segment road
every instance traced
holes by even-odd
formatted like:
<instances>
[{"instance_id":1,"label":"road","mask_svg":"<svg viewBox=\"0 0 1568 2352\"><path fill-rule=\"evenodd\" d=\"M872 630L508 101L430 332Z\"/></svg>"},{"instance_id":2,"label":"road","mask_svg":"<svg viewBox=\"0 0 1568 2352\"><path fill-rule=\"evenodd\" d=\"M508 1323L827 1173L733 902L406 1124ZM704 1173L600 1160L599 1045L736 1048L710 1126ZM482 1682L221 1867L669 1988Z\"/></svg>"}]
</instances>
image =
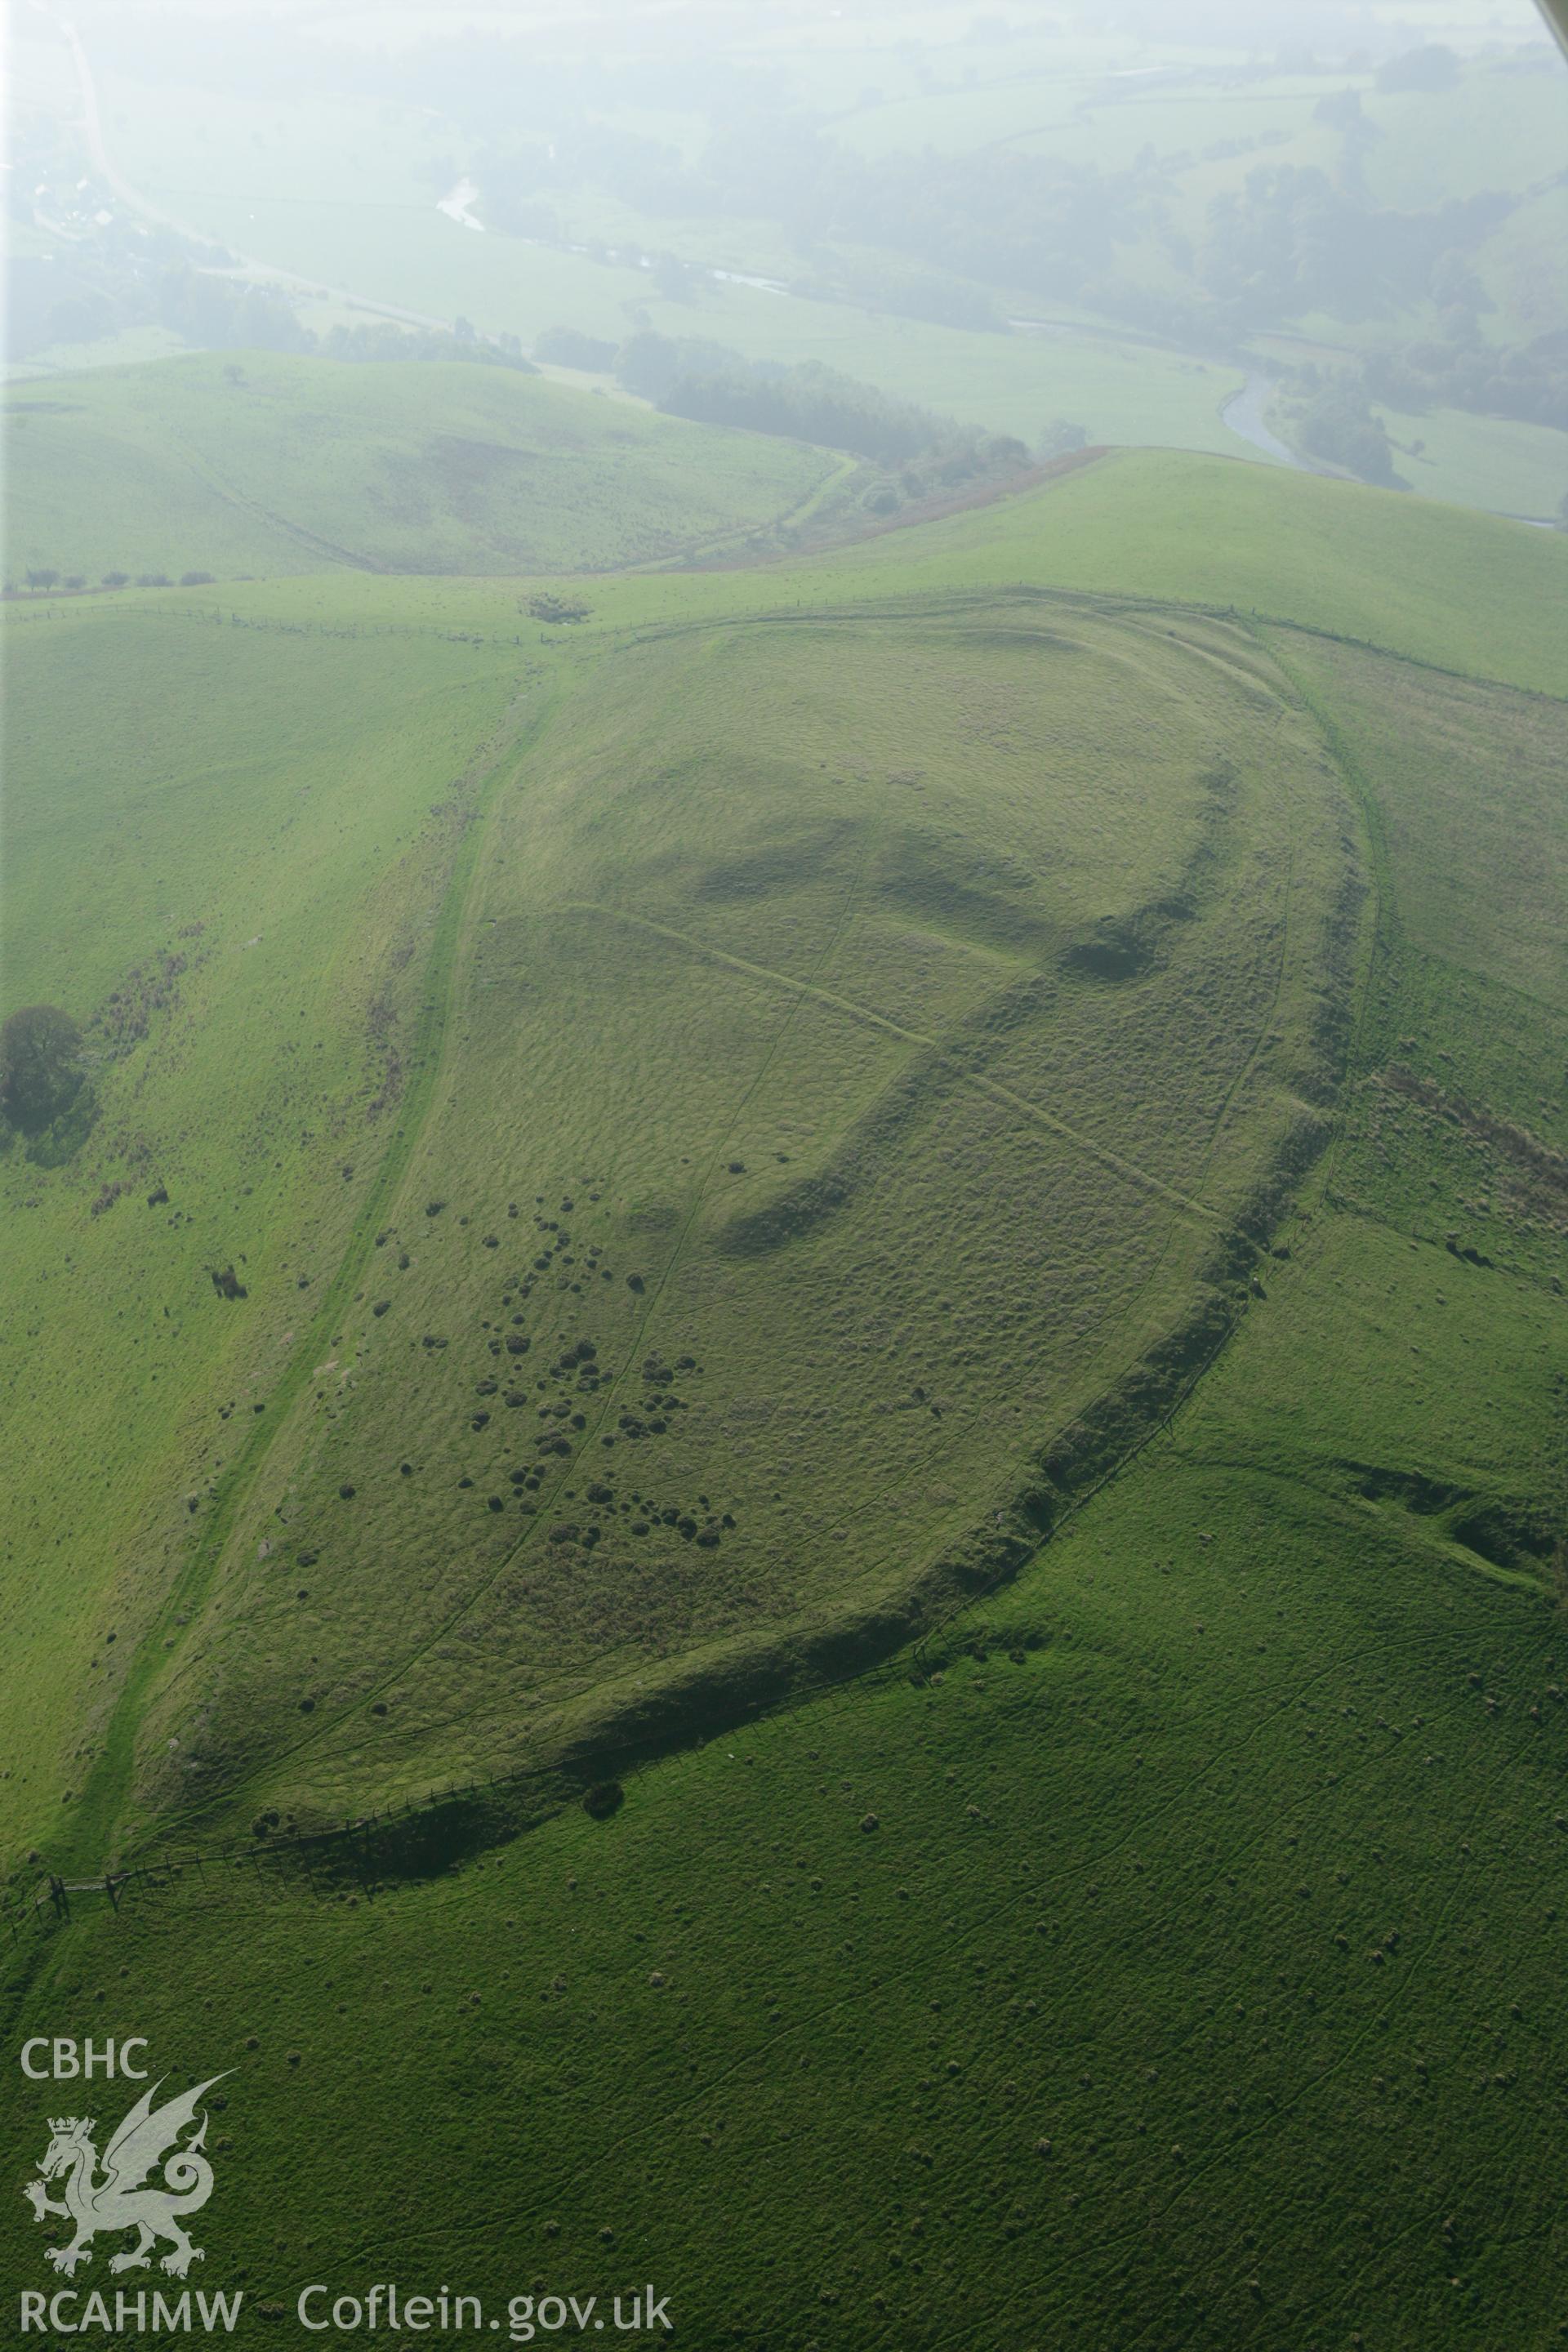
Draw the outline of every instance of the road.
<instances>
[{"instance_id":1,"label":"road","mask_svg":"<svg viewBox=\"0 0 1568 2352\"><path fill-rule=\"evenodd\" d=\"M450 333L453 320L390 304L374 302L347 289L331 287L256 257L234 253L232 248L220 246L205 231L153 205L120 173L105 143L95 81L80 34L72 19L55 19L70 49L82 104L85 138L93 164L114 194L129 210L211 252L226 252L230 258L223 264L204 265L211 274L267 279L360 311L402 323Z\"/></svg>"}]
</instances>

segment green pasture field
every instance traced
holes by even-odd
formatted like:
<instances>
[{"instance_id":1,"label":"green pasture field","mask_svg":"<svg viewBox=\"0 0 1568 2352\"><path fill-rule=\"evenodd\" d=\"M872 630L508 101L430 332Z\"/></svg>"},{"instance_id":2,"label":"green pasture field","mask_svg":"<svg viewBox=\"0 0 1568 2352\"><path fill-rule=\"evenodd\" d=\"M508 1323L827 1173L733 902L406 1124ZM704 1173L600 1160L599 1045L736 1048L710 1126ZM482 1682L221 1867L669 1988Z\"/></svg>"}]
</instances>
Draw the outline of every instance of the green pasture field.
<instances>
[{"instance_id":1,"label":"green pasture field","mask_svg":"<svg viewBox=\"0 0 1568 2352\"><path fill-rule=\"evenodd\" d=\"M736 343L753 358L815 360L970 422L1016 435L1033 446L1056 417L1080 424L1095 442L1132 446L1178 446L1235 456L1242 446L1221 420L1220 409L1245 381L1239 367L1123 342L1089 331L993 334L944 327L838 304L799 302L743 288L726 288L715 307L704 299L695 317L668 310L657 320L662 332L697 331Z\"/></svg>"},{"instance_id":2,"label":"green pasture field","mask_svg":"<svg viewBox=\"0 0 1568 2352\"><path fill-rule=\"evenodd\" d=\"M924 1675L728 1737L637 1778L608 1826L574 1811L461 1870L346 1903L195 1880L93 1911L39 1949L11 2011L13 2032L148 2032L157 2063L205 2077L226 2064L201 2285L245 2289L242 2337L267 2342L266 2305L291 2317L302 2284L478 2292L493 2313L531 2292L626 2296L649 2280L693 2341L1121 2347L1138 2337L1214 2348L1376 2336L1410 2352L1475 2340L1545 2345L1562 2303L1548 2172L1562 2079L1549 2024L1562 1964L1560 1637L1540 1595L1491 1580L1412 1512L1310 1488L1235 1457L1235 1412L1253 1439L1258 1404L1241 1360L1212 1413L1131 1473ZM36 2229L17 2199L0 2223L14 2275L39 2276ZM1324 1265L1318 1330L1328 1355L1359 1330ZM19 2165L43 2152L41 2112L14 2135ZM353 2147L310 2126L321 2110L354 2116Z\"/></svg>"},{"instance_id":3,"label":"green pasture field","mask_svg":"<svg viewBox=\"0 0 1568 2352\"><path fill-rule=\"evenodd\" d=\"M15 1462L26 1462L8 1533L4 1593L12 1796L35 1803L42 1759L56 1763L61 1688L98 1714L133 1647L131 1629L180 1554L190 1518L186 1486L234 1454L287 1361L323 1258L333 1260L375 1185L397 1103L418 1091L422 1005L410 993L440 941L439 909L472 802L529 712L527 663L487 646L386 636L365 644L171 624L153 604L82 630L44 627L7 673L11 774L39 781L6 796L7 1005L58 1002L84 1023L101 1118L83 1152L65 1169L38 1168L14 1147L4 1165L7 1201L6 1422ZM286 1308L262 1333L209 1279L231 1265L250 1295ZM65 1545L79 1563L69 1610L57 1578Z\"/></svg>"},{"instance_id":4,"label":"green pasture field","mask_svg":"<svg viewBox=\"0 0 1568 2352\"><path fill-rule=\"evenodd\" d=\"M195 217L213 197L240 207L263 199L331 205L371 205L388 212L428 208L447 191L439 171L444 128L423 110L374 97L355 101L337 89L247 89L229 84L215 107L213 90L176 79L125 80L111 72L105 75L105 94L115 110L113 153L129 179L140 185L143 177L174 209L192 208Z\"/></svg>"},{"instance_id":5,"label":"green pasture field","mask_svg":"<svg viewBox=\"0 0 1568 2352\"><path fill-rule=\"evenodd\" d=\"M1319 646L1304 657L1307 674L1321 681L1357 761L1378 778L1382 831L1405 934L1414 945L1482 981L1503 985L1546 1013L1568 1012L1568 949L1560 918L1568 874L1568 766L1554 700L1525 696L1508 698L1509 723L1493 730L1502 701L1494 689L1409 668L1395 673L1353 648ZM1466 877L1478 863L1496 883L1484 896L1468 888Z\"/></svg>"},{"instance_id":6,"label":"green pasture field","mask_svg":"<svg viewBox=\"0 0 1568 2352\"><path fill-rule=\"evenodd\" d=\"M1394 470L1420 495L1514 516L1556 521L1563 497L1568 494L1568 434L1552 427L1444 409L1417 414L1378 408L1392 442ZM1413 453L1412 444L1421 442L1419 453Z\"/></svg>"},{"instance_id":7,"label":"green pasture field","mask_svg":"<svg viewBox=\"0 0 1568 2352\"><path fill-rule=\"evenodd\" d=\"M1210 194L1237 184L1247 170L1262 164L1315 160L1310 151L1334 142L1312 124L1313 107L1333 85L1324 77L1235 88L1199 83L1144 92L1095 90L1065 121L1053 121L1048 111L1005 139L1028 152L1111 171L1129 169L1147 148L1168 165L1178 184L1178 205L1196 189L1205 204ZM1207 163L1205 151L1232 140L1246 142L1248 152Z\"/></svg>"},{"instance_id":8,"label":"green pasture field","mask_svg":"<svg viewBox=\"0 0 1568 2352\"><path fill-rule=\"evenodd\" d=\"M148 2034L160 2073L216 2075L200 2289L243 2289L242 2340L283 2341L306 2284L512 2298L657 2294L692 2344L1016 2352L1542 2346L1556 2339L1566 2285L1551 2172L1565 2084L1552 2022L1563 1956L1568 1402L1561 758L1563 541L1429 502L1202 457L1127 453L1008 499L806 562L592 581L577 626L520 625L517 583L349 573L8 608L10 887L26 908L6 984L90 1020L99 1119L73 1159L2 1158L11 1454L31 1474L7 1530L0 1841L11 1898L155 1856L205 1858L0 1935L8 2032ZM46 2288L45 2232L16 2197L0 2208L8 2274ZM18 2179L41 2158L61 2090L41 2084L6 2129ZM364 1832L289 1865L289 1830L365 1817ZM446 1802L393 1822L389 1807L451 1780Z\"/></svg>"},{"instance_id":9,"label":"green pasture field","mask_svg":"<svg viewBox=\"0 0 1568 2352\"><path fill-rule=\"evenodd\" d=\"M15 456L6 484L7 556L13 577L45 565L96 582L105 572L207 571L223 577L311 572L336 565L375 571L539 572L605 568L686 551L729 532L771 523L808 501L838 462L829 453L761 436L702 430L643 407L498 367L447 362L357 364L249 352L195 355L155 370L138 368L13 389L2 410Z\"/></svg>"},{"instance_id":10,"label":"green pasture field","mask_svg":"<svg viewBox=\"0 0 1568 2352\"><path fill-rule=\"evenodd\" d=\"M967 593L1035 586L1135 600L1140 596L1292 622L1389 647L1426 664L1559 695L1568 692L1568 663L1555 614L1568 573L1568 545L1561 535L1400 494L1182 453L1123 451L986 505L842 547L812 561L595 578L573 589L591 608L574 635L742 612L805 609L850 599L957 588ZM158 593L166 608L340 628L421 625L512 640L530 624L485 581L408 581L347 572L300 580ZM11 626L68 625L88 605L20 601L10 608ZM552 583L518 583L519 598Z\"/></svg>"},{"instance_id":11,"label":"green pasture field","mask_svg":"<svg viewBox=\"0 0 1568 2352\"><path fill-rule=\"evenodd\" d=\"M1559 536L1392 492L1363 492L1347 499L1340 484L1181 453L1125 452L996 508L933 525L930 544L970 583L1023 577L1112 593L1140 582L1150 593L1291 618L1308 625L1394 646L1426 661L1558 692L1568 677L1555 619L1568 562L1568 547ZM895 533L829 560L871 575L922 560Z\"/></svg>"},{"instance_id":12,"label":"green pasture field","mask_svg":"<svg viewBox=\"0 0 1568 2352\"><path fill-rule=\"evenodd\" d=\"M1037 442L1052 420L1065 416L1105 441L1237 452L1241 446L1220 420L1219 408L1245 380L1239 367L1121 341L1110 334L1001 334L949 327L836 302L803 299L739 284L700 283L690 301L661 300L648 275L634 268L511 237L466 233L434 210L388 217L370 209L275 207L247 231L268 262L369 302L406 306L444 325L461 313L486 333L516 332L527 346L560 324L618 343L644 324L667 336L703 336L758 359L820 362L959 419ZM715 266L776 267L777 253L739 254L722 238L706 257ZM209 205L203 221L239 238L242 225Z\"/></svg>"}]
</instances>

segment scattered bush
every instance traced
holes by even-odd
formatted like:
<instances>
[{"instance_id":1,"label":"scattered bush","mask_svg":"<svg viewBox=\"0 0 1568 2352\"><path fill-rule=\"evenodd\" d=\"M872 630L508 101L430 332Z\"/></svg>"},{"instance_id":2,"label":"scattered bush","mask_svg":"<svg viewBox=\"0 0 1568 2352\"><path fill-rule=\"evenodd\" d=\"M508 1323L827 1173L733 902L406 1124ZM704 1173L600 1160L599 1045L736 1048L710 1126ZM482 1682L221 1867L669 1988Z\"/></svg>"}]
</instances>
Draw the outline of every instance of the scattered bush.
<instances>
[{"instance_id":1,"label":"scattered bush","mask_svg":"<svg viewBox=\"0 0 1568 2352\"><path fill-rule=\"evenodd\" d=\"M73 1102L84 1085L86 1074L81 1059L82 1034L76 1021L61 1008L47 1003L19 1007L0 1027L0 1115L26 1135L41 1134Z\"/></svg>"},{"instance_id":2,"label":"scattered bush","mask_svg":"<svg viewBox=\"0 0 1568 2352\"><path fill-rule=\"evenodd\" d=\"M583 622L590 616L591 607L579 600L568 598L551 593L541 593L529 598L526 609L532 617L548 625L564 625Z\"/></svg>"}]
</instances>

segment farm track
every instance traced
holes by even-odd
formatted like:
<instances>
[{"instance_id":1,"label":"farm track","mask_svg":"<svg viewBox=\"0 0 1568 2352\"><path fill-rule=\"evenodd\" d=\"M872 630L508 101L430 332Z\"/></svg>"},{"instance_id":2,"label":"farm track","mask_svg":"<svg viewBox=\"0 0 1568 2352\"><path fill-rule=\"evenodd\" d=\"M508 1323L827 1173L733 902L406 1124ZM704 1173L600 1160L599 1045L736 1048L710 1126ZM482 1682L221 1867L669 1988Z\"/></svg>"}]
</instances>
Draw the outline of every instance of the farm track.
<instances>
[{"instance_id":1,"label":"farm track","mask_svg":"<svg viewBox=\"0 0 1568 2352\"><path fill-rule=\"evenodd\" d=\"M851 478L862 461L845 455L834 468L795 505L770 519L717 532L685 548L645 558L612 570L612 576L630 576L739 568L752 569L776 558L770 554L747 554L746 542L762 533L797 530L838 489Z\"/></svg>"},{"instance_id":2,"label":"farm track","mask_svg":"<svg viewBox=\"0 0 1568 2352\"><path fill-rule=\"evenodd\" d=\"M919 500L896 515L837 536L830 534L795 547L750 554L732 545L745 534L734 531L707 552L699 550L680 562L661 559L630 567L630 571L717 572L766 570L837 552L909 529L950 519L1045 486L1048 482L1098 462L1112 453L1109 447L1096 446L1049 461L999 480L988 479L970 488ZM830 492L855 469L858 460L847 457L841 467L795 509L769 526L776 530L806 522Z\"/></svg>"},{"instance_id":3,"label":"farm track","mask_svg":"<svg viewBox=\"0 0 1568 2352\"><path fill-rule=\"evenodd\" d=\"M372 574L384 572L386 568L369 558L311 531L244 493L218 475L208 461L195 457L187 448L183 455L193 474L216 498L301 547L311 555L343 563L353 569Z\"/></svg>"},{"instance_id":4,"label":"farm track","mask_svg":"<svg viewBox=\"0 0 1568 2352\"><path fill-rule=\"evenodd\" d=\"M1492 688L1568 709L1568 694L1429 659L1398 646L1318 626L1293 616L1167 593L1157 597L1118 591L1045 584L1013 578L955 591L921 591L820 606L795 605L752 613L699 614L689 619L657 624L630 622L584 634L583 644L643 644L705 634L720 628L809 626L926 614L953 617L1010 602L1079 607L1111 616L1172 614L1227 622L1253 633L1282 634L1370 654L1423 674ZM0 601L0 615L11 625L42 625L49 619L120 614L213 625L227 625L230 615L217 606L177 606L165 602L168 592L131 588L13 595ZM368 621L340 625L246 614L240 625L275 634L352 639L396 635L489 645L510 650L522 642L520 634L429 623ZM605 578L630 577L631 573L605 573Z\"/></svg>"},{"instance_id":5,"label":"farm track","mask_svg":"<svg viewBox=\"0 0 1568 2352\"><path fill-rule=\"evenodd\" d=\"M75 1806L62 1852L73 1867L91 1867L82 1857L94 1847L101 1851L114 1832L131 1784L137 1732L150 1689L177 1655L184 1628L209 1588L241 1511L301 1391L363 1274L389 1202L411 1160L437 1092L447 1049L447 1032L472 885L484 832L482 814L510 763L522 758L548 716L553 697L546 697L515 733L508 726L530 689L522 689L494 735L475 752L482 782L479 821L468 824L458 845L432 943L409 1061L415 1074L405 1096L402 1115L349 1234L338 1267L269 1402L273 1407L232 1465L200 1542L146 1629L104 1734L103 1744ZM160 1635L174 1643L172 1652L158 1647Z\"/></svg>"},{"instance_id":6,"label":"farm track","mask_svg":"<svg viewBox=\"0 0 1568 2352\"><path fill-rule=\"evenodd\" d=\"M967 1085L1014 1109L1092 1160L1134 1189L1154 1195L1186 1216L1211 1227L1217 1220L1216 1212L1088 1138L1051 1112L970 1067L963 1057L930 1034L909 1029L868 1007L807 982L730 954L680 931L621 908L588 901L565 902L559 911L589 913L637 928L679 945L700 959L819 1003L846 1018L922 1049L952 1071Z\"/></svg>"},{"instance_id":7,"label":"farm track","mask_svg":"<svg viewBox=\"0 0 1568 2352\"><path fill-rule=\"evenodd\" d=\"M1253 1046L1227 1089L1213 1124L1203 1160L1202 1176L1206 1181L1232 1105L1240 1088L1257 1067L1274 1024L1284 991L1289 963L1297 881L1298 844L1295 803L1286 803L1289 833L1284 885L1279 952L1268 1009L1258 1022ZM1157 1281L1168 1259L1174 1230L1168 1226L1163 1248L1133 1296L1128 1313L1131 1313ZM1109 1336L1096 1351L1090 1365L1099 1366L1110 1344Z\"/></svg>"},{"instance_id":8,"label":"farm track","mask_svg":"<svg viewBox=\"0 0 1568 2352\"><path fill-rule=\"evenodd\" d=\"M362 1711L367 1701L392 1686L461 1622L529 1548L542 1525L544 1512L578 1459L603 1430L653 1319L738 1121L761 1086L798 1013L799 1003L789 1011L737 1102L696 1187L692 1204L658 1280L649 1291L624 1365L607 1389L592 1426L584 1432L579 1451L556 1471L551 1488L542 1491L540 1510L518 1539L454 1610L412 1649L389 1664L375 1683L286 1747L273 1751L254 1771L233 1780L206 1804L187 1810L161 1825L164 1832L185 1826L216 1805L227 1805L262 1773L271 1773L281 1761L316 1747ZM826 970L841 940L862 884L869 839L833 930L814 970ZM376 1216L386 1206L412 1153L413 1139L392 1183L376 1194ZM357 1278L363 1258L363 1249L338 1281L344 1286Z\"/></svg>"}]
</instances>

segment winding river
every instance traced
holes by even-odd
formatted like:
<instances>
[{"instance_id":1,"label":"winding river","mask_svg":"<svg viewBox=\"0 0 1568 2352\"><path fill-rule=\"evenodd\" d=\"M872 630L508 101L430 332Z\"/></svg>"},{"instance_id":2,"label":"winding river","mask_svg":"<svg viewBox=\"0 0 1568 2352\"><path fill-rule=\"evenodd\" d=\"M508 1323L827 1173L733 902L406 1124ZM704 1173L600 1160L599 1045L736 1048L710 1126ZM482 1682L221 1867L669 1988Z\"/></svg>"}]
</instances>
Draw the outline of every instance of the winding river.
<instances>
[{"instance_id":1,"label":"winding river","mask_svg":"<svg viewBox=\"0 0 1568 2352\"><path fill-rule=\"evenodd\" d=\"M1222 404L1220 415L1225 425L1269 457L1297 470L1314 472L1321 470L1298 456L1265 423L1266 409L1275 388L1275 379L1263 371L1250 372L1243 387Z\"/></svg>"}]
</instances>

